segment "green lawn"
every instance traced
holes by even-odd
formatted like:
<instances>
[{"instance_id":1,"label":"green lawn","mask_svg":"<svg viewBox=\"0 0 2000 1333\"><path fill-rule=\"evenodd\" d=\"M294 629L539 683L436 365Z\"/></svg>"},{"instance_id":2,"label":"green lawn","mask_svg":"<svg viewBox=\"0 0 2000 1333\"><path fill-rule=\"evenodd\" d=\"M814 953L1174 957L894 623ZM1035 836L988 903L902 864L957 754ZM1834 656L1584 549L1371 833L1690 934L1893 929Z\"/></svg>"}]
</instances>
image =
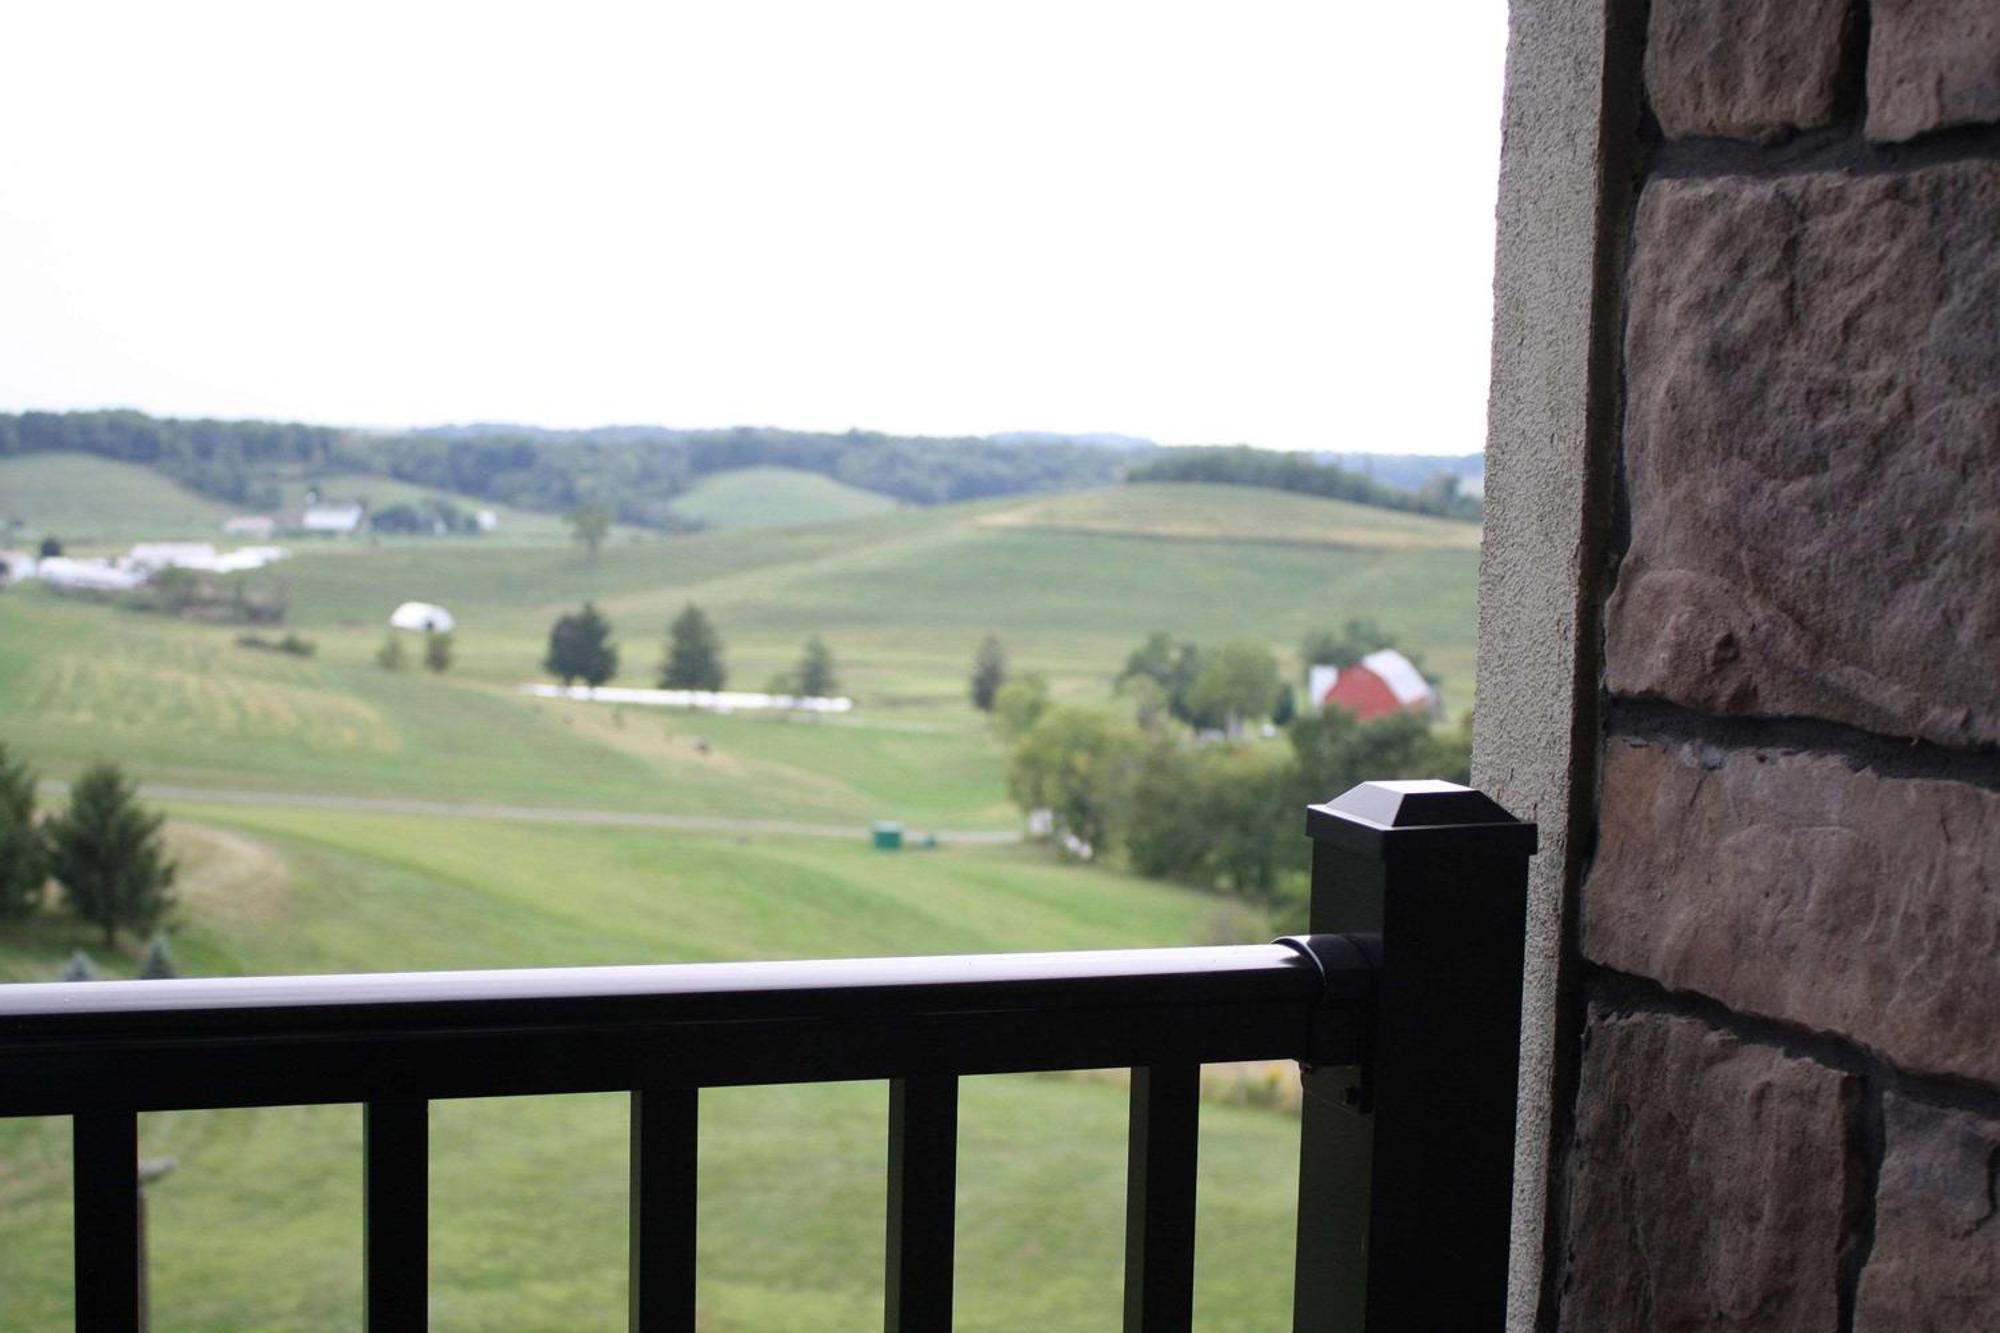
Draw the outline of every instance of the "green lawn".
<instances>
[{"instance_id":1,"label":"green lawn","mask_svg":"<svg viewBox=\"0 0 2000 1333\"><path fill-rule=\"evenodd\" d=\"M755 528L798 525L872 516L897 508L897 500L814 473L776 465L726 470L702 478L669 506L675 514L713 529Z\"/></svg>"},{"instance_id":2,"label":"green lawn","mask_svg":"<svg viewBox=\"0 0 2000 1333\"><path fill-rule=\"evenodd\" d=\"M609 830L521 829L454 820L177 805L174 844L185 865L178 950L184 966L204 972L357 970L1186 943L1214 937L1215 899L1124 877L1058 865L1020 848L883 855L856 844L758 843ZM150 1194L156 1328L202 1330L355 1327L359 1300L359 1114L352 1106L147 1115L142 1150L179 1164ZM444 1103L433 1109L433 1324L440 1329L610 1329L623 1326L625 1099L595 1096ZM711 1330L861 1329L880 1326L884 1088L860 1084L705 1092L701 1213L702 1326ZM964 1094L959 1221L962 1329L1087 1329L1116 1323L1126 1107L1118 1087L1066 1077L971 1079ZM1273 1329L1284 1326L1297 1122L1275 1111L1215 1104L1204 1107L1200 1305L1204 1329ZM69 1309L67 1126L40 1120L0 1123L0 1328L63 1328ZM50 919L0 945L0 976L41 977L88 935Z\"/></svg>"}]
</instances>

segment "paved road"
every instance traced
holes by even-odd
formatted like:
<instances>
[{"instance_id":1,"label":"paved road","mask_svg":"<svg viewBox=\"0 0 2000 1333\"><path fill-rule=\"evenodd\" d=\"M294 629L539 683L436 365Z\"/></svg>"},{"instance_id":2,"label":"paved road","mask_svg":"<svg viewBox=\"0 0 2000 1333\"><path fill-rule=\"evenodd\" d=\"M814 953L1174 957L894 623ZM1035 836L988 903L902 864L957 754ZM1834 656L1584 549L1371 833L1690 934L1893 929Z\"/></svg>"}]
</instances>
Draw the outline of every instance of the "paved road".
<instances>
[{"instance_id":1,"label":"paved road","mask_svg":"<svg viewBox=\"0 0 2000 1333\"><path fill-rule=\"evenodd\" d=\"M698 815L378 797L360 797L155 784L143 784L140 794L154 800L263 806L482 819L518 823L651 828L701 833L746 834L855 840L868 837L866 825L828 824ZM998 830L928 830L912 827L912 834L931 832L941 844L996 845L1021 841L1019 832Z\"/></svg>"}]
</instances>

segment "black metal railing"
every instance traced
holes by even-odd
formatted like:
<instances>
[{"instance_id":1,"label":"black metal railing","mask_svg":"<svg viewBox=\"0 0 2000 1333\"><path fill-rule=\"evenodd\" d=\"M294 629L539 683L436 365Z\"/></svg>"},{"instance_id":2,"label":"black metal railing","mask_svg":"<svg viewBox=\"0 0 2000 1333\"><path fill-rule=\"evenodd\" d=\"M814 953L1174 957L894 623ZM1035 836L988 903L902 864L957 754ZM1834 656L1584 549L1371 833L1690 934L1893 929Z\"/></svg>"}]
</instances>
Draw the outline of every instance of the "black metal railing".
<instances>
[{"instance_id":1,"label":"black metal railing","mask_svg":"<svg viewBox=\"0 0 2000 1333\"><path fill-rule=\"evenodd\" d=\"M427 1102L447 1098L609 1091L631 1092L630 1323L637 1331L694 1329L698 1089L723 1085L889 1079L886 1326L893 1332L951 1327L958 1078L968 1074L1131 1067L1125 1328L1167 1333L1191 1327L1199 1066L1222 1061L1292 1058L1305 1064L1297 1328L1496 1328L1504 1292L1525 866L1534 832L1473 791L1436 784L1369 784L1314 812L1314 934L1255 946L922 958L9 986L0 989L0 1114L73 1116L77 1328L137 1331L144 1323L136 1117L140 1111L343 1102L365 1104L365 1309L370 1330L423 1328L428 1297Z\"/></svg>"}]
</instances>

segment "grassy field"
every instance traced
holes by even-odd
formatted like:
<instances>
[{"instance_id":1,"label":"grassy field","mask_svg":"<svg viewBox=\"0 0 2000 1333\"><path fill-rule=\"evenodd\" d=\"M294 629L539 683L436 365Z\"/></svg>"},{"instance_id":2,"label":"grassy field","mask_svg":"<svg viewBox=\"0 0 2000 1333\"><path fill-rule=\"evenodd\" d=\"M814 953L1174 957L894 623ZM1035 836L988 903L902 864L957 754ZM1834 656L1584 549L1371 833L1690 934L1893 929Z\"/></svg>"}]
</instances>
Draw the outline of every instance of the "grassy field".
<instances>
[{"instance_id":1,"label":"grassy field","mask_svg":"<svg viewBox=\"0 0 2000 1333\"><path fill-rule=\"evenodd\" d=\"M1455 709L1469 705L1475 560L1460 525L1388 514L1401 547L1357 546L1380 512L1320 501L1328 542L1266 541L1257 521L1265 493L1222 487L1158 486L1041 500L897 512L851 522L611 543L594 563L570 547L446 542L310 547L280 569L293 588L293 624L320 646L304 661L237 648L234 631L63 600L31 585L0 596L0 731L58 777L97 757L118 757L152 780L821 820L898 818L926 827L1011 827L996 744L964 699L966 666L980 634L999 631L1017 668L1045 671L1063 696L1101 697L1133 643L1157 628L1212 642L1250 634L1287 651L1307 629L1370 615L1422 650ZM692 599L721 626L734 682L754 689L793 661L808 634L823 633L859 706L850 718L817 722L533 701L516 690L538 672L548 624L589 596L612 618L622 652L621 682L652 684L668 619ZM388 609L407 598L442 603L458 616L457 664L448 676L385 673L373 664ZM1075 511L1121 532L1043 526ZM1199 522L1210 536L1168 536Z\"/></svg>"},{"instance_id":2,"label":"grassy field","mask_svg":"<svg viewBox=\"0 0 2000 1333\"><path fill-rule=\"evenodd\" d=\"M995 848L884 856L857 845L759 844L603 830L511 829L467 821L175 805L174 849L186 866L176 946L185 965L200 972L362 970L1188 943L1228 935L1211 897L1051 862L1022 848ZM334 1107L146 1116L142 1150L178 1159L175 1173L151 1191L156 1329L347 1328L359 1323L359 1112ZM705 1329L860 1329L880 1326L884 1089L872 1084L716 1091L704 1095L701 1298ZM434 1111L433 1325L442 1329L622 1327L624 1099L599 1096L440 1104ZM1116 1323L1125 1103L1116 1086L1068 1078L973 1079L964 1093L959 1265L964 1329L1091 1328ZM1276 1329L1283 1324L1296 1122L1271 1110L1215 1104L1204 1108L1201 1309L1205 1329ZM67 1131L61 1121L0 1122L0 1328L59 1328L68 1320ZM0 948L0 976L40 978L88 935L52 918Z\"/></svg>"},{"instance_id":3,"label":"grassy field","mask_svg":"<svg viewBox=\"0 0 2000 1333\"><path fill-rule=\"evenodd\" d=\"M670 505L674 513L712 529L787 526L868 517L896 509L896 500L816 474L786 467L768 466L729 470L704 477Z\"/></svg>"},{"instance_id":4,"label":"grassy field","mask_svg":"<svg viewBox=\"0 0 2000 1333\"><path fill-rule=\"evenodd\" d=\"M27 586L0 591L0 737L52 779L110 757L146 781L209 794L169 803L183 905L173 944L186 970L204 974L540 965L1164 944L1259 937L1265 925L1205 895L1052 861L1040 848L989 845L883 857L858 836L867 820L898 817L916 829L1013 830L1001 749L964 694L974 643L998 632L1016 670L1044 671L1062 697L1103 698L1131 646L1155 629L1211 643L1254 636L1287 655L1306 631L1368 616L1423 653L1455 710L1470 706L1477 531L1464 525L1231 486L1141 486L803 522L798 494L738 481L734 499L773 524L672 537L621 530L595 560L526 521L491 538L305 544L277 573L292 589L290 627L319 645L308 659L239 648L236 629L132 612ZM181 1163L153 1194L157 1329L318 1329L358 1323L358 1112L339 1108L148 1116L144 1149ZM612 1328L623 1321L624 1102L597 1097L450 1104L435 1111L434 1319L439 1328ZM880 1325L883 1088L871 1086L719 1091L705 1098L702 1317L711 1330L853 1329ZM1117 1320L1124 1097L1103 1081L979 1079L965 1090L960 1216L963 1329L1111 1327ZM529 699L551 620L591 598L613 619L627 684L653 684L667 621L695 600L723 632L733 684L757 689L817 632L831 644L854 714L815 722ZM1199 1306L1204 1329L1283 1328L1296 1122L1266 1108L1206 1106ZM59 1122L0 1123L0 1329L61 1327L67 1316L67 1133ZM221 511L141 470L78 457L0 463L0 512L49 515L106 540L210 535ZM606 812L852 827L853 839L742 836L306 806L261 806L217 795L236 788L308 801L333 797L517 804L579 819ZM440 602L458 616L457 663L446 676L376 667L387 612L404 599ZM0 933L0 978L45 978L89 936L53 915Z\"/></svg>"},{"instance_id":5,"label":"grassy field","mask_svg":"<svg viewBox=\"0 0 2000 1333\"><path fill-rule=\"evenodd\" d=\"M32 545L52 534L71 546L146 539L221 540L223 521L236 511L222 502L186 490L150 469L80 454L47 453L0 459L0 523L20 523L16 537L0 539L0 545Z\"/></svg>"},{"instance_id":6,"label":"grassy field","mask_svg":"<svg viewBox=\"0 0 2000 1333\"><path fill-rule=\"evenodd\" d=\"M170 539L233 542L221 530L225 518L259 511L192 492L147 467L77 453L41 453L0 460L0 523L18 521L16 541L31 544L53 534L70 546L93 550L122 547L134 541ZM436 498L448 500L465 510L492 509L500 523L495 533L457 540L489 545L568 544L571 533L559 515L532 512L370 474L330 473L309 476L290 472L275 475L282 513L296 513L312 489L328 502L366 501L373 509ZM432 545L434 539L390 539L404 545ZM292 538L307 549L329 540ZM628 539L634 530L620 527L613 539Z\"/></svg>"}]
</instances>

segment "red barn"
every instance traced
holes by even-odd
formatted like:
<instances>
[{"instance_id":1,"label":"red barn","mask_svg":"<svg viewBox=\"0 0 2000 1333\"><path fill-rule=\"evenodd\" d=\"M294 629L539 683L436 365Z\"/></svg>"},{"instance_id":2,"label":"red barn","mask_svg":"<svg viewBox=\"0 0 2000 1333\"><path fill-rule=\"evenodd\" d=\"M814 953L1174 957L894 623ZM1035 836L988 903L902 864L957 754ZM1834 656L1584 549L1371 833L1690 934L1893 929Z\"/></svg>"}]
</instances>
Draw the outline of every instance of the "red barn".
<instances>
[{"instance_id":1,"label":"red barn","mask_svg":"<svg viewBox=\"0 0 2000 1333\"><path fill-rule=\"evenodd\" d=\"M1382 649L1363 657L1360 662L1344 669L1325 666L1312 667L1308 688L1316 711L1331 706L1342 707L1364 721L1398 712L1434 713L1438 707L1437 694L1407 657L1392 649Z\"/></svg>"}]
</instances>

